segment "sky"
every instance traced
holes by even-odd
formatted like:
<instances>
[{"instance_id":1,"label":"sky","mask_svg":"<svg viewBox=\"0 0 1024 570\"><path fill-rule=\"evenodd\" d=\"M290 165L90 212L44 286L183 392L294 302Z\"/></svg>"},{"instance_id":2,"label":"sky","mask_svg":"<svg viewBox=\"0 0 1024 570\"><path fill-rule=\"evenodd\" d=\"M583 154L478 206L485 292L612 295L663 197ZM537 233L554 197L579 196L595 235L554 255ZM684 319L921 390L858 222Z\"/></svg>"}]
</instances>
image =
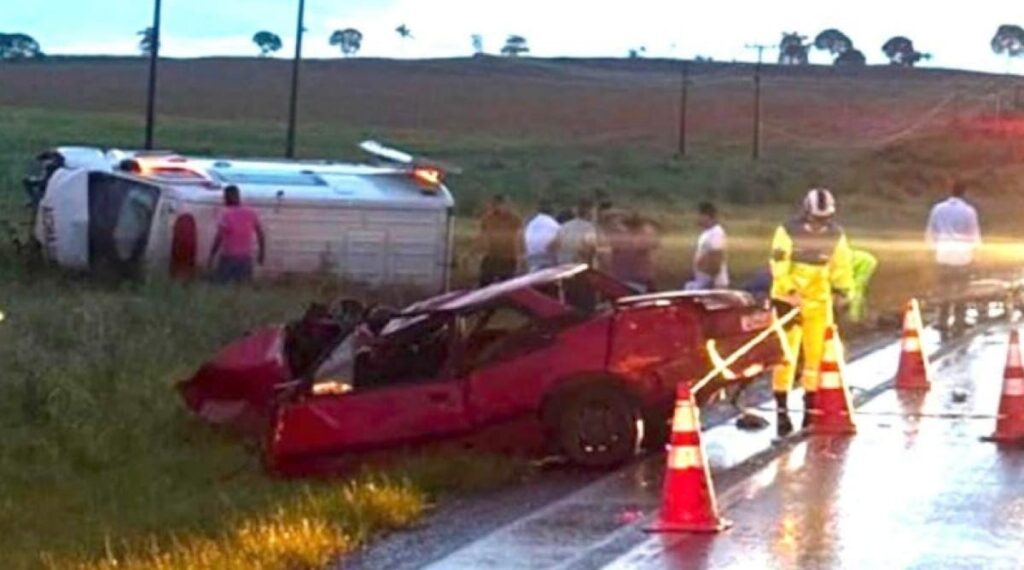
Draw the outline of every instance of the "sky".
<instances>
[{"instance_id":1,"label":"sky","mask_svg":"<svg viewBox=\"0 0 1024 570\"><path fill-rule=\"evenodd\" d=\"M849 0L842 4L820 0L675 0L636 0L622 1L576 0L306 0L305 56L317 58L339 57L341 53L327 42L331 31L352 26L365 35L359 56L404 58L465 56L472 53L471 35L481 34L487 51L496 54L509 34L526 36L534 56L625 56L629 50L645 46L648 57L709 57L724 61L756 59L756 52L745 47L751 43L777 44L783 31L797 31L812 38L823 29L835 27L847 33L872 64L887 62L879 46L895 34L911 37L918 50L934 55L928 66L1024 74L1024 58L1011 63L992 52L989 43L1000 23L1024 24L1024 0L931 1L927 0ZM48 54L138 54L136 33L152 23L152 0L1 0L0 32L23 32L36 38ZM285 44L277 57L290 57L293 51L298 0L163 0L162 55L177 57L257 54L251 35L264 28L279 35ZM413 38L403 41L394 29L404 23L412 32ZM811 50L812 63L830 63L828 54ZM768 51L765 58L777 59L777 51Z\"/></svg>"}]
</instances>

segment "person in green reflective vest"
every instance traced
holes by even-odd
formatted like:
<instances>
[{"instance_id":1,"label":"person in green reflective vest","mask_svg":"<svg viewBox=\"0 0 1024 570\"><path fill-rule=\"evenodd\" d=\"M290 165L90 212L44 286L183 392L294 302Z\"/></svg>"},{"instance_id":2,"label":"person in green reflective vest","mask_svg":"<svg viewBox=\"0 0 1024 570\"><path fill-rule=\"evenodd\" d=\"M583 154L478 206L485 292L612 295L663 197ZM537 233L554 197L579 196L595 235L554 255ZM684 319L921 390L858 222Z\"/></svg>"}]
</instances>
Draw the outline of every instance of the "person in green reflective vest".
<instances>
[{"instance_id":1,"label":"person in green reflective vest","mask_svg":"<svg viewBox=\"0 0 1024 570\"><path fill-rule=\"evenodd\" d=\"M868 286L878 266L878 261L876 257L867 251L859 249L853 249L851 262L852 268L853 286L848 293L847 302L847 319L852 323L861 323L866 315Z\"/></svg>"}]
</instances>

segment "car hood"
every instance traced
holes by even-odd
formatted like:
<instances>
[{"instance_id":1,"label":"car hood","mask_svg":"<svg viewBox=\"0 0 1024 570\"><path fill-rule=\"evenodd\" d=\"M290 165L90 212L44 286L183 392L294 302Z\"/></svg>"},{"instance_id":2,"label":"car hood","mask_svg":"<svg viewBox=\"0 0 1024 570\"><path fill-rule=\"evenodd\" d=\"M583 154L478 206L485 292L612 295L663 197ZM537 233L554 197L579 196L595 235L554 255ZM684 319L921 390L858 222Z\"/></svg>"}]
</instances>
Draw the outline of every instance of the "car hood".
<instances>
[{"instance_id":1,"label":"car hood","mask_svg":"<svg viewBox=\"0 0 1024 570\"><path fill-rule=\"evenodd\" d=\"M229 425L245 429L263 426L274 405L276 386L289 380L288 368L284 356L284 326L275 325L254 331L226 346L210 360L202 365L193 376L179 383L178 388L188 408L210 423Z\"/></svg>"}]
</instances>

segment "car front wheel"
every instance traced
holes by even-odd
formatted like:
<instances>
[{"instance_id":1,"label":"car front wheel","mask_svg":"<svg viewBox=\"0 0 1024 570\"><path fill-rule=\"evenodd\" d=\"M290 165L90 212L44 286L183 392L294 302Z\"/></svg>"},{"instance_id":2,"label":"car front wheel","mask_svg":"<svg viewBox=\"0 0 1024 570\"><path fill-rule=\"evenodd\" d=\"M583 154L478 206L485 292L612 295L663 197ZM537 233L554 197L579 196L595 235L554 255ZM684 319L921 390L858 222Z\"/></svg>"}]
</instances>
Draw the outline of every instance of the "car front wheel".
<instances>
[{"instance_id":1,"label":"car front wheel","mask_svg":"<svg viewBox=\"0 0 1024 570\"><path fill-rule=\"evenodd\" d=\"M582 466L596 468L606 468L619 465L631 459L636 453L642 438L643 424L639 410L627 395L620 390L611 387L593 386L578 391L567 400L561 409L558 421L558 437L561 448L571 461Z\"/></svg>"}]
</instances>

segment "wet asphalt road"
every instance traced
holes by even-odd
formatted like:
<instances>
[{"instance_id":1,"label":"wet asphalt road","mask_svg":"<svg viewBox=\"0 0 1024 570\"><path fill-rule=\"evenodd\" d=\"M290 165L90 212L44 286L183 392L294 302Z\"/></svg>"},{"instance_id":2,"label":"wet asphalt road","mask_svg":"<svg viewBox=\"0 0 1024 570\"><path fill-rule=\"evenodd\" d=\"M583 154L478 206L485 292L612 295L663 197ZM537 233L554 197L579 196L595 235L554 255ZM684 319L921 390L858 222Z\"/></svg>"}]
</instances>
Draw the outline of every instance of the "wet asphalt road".
<instances>
[{"instance_id":1,"label":"wet asphalt road","mask_svg":"<svg viewBox=\"0 0 1024 570\"><path fill-rule=\"evenodd\" d=\"M795 446L722 495L723 510L735 521L735 528L717 536L652 535L605 567L619 569L788 568L823 568L1024 569L1024 448L1003 448L978 440L993 431L1006 353L1006 332L997 331L974 340L968 349L947 359L929 393L887 391L858 410L859 433L853 438L811 438ZM954 390L967 394L967 400L959 404L953 397Z\"/></svg>"},{"instance_id":2,"label":"wet asphalt road","mask_svg":"<svg viewBox=\"0 0 1024 570\"><path fill-rule=\"evenodd\" d=\"M1006 352L1006 330L997 329L956 346L945 346L932 390L925 394L895 393L890 386L899 351L893 343L851 363L847 378L856 399L864 404L858 409L859 434L850 439L796 438L774 445L770 431L741 432L727 422L706 430L703 436L722 510L736 525L720 535L648 535L642 530L659 508L663 458L653 455L604 478L588 474L590 485L581 483L579 473L556 471L539 488L532 485L446 507L427 523L434 531L398 534L341 567L346 568L652 568L1024 568L1024 450L1001 449L977 439L992 431ZM967 395L959 404L952 396L954 389ZM925 342L935 350L938 339L929 334ZM453 527L452 515L466 515Z\"/></svg>"},{"instance_id":3,"label":"wet asphalt road","mask_svg":"<svg viewBox=\"0 0 1024 570\"><path fill-rule=\"evenodd\" d=\"M642 504L614 514L610 532L657 507L657 492L663 468L663 458L659 455L645 458L615 474L598 473L561 466L541 472L526 484L476 495L445 498L438 509L427 518L419 528L394 534L339 563L336 568L361 570L383 568L402 570L427 567L432 564L439 568L449 567L453 555L512 527L560 502L577 500L579 494L596 493L598 503L608 484L613 486L620 480L627 481L626 487L639 484L647 495ZM725 483L739 480L764 460L750 458L771 448L772 430L740 432L730 425L736 410L724 402L706 407L702 412L705 429L714 432L715 436L705 440L708 453L716 474ZM895 354L891 335L877 335L861 341L857 353L875 352L883 346L882 355L871 360L871 366L881 366L882 371L870 371L869 376L890 378L896 365L887 366ZM764 402L770 397L770 390L765 380L750 388L742 399L746 402ZM489 560L490 566L503 567L509 560ZM604 526L598 525L596 534L601 535ZM749 463L744 470L740 468L745 461Z\"/></svg>"}]
</instances>

